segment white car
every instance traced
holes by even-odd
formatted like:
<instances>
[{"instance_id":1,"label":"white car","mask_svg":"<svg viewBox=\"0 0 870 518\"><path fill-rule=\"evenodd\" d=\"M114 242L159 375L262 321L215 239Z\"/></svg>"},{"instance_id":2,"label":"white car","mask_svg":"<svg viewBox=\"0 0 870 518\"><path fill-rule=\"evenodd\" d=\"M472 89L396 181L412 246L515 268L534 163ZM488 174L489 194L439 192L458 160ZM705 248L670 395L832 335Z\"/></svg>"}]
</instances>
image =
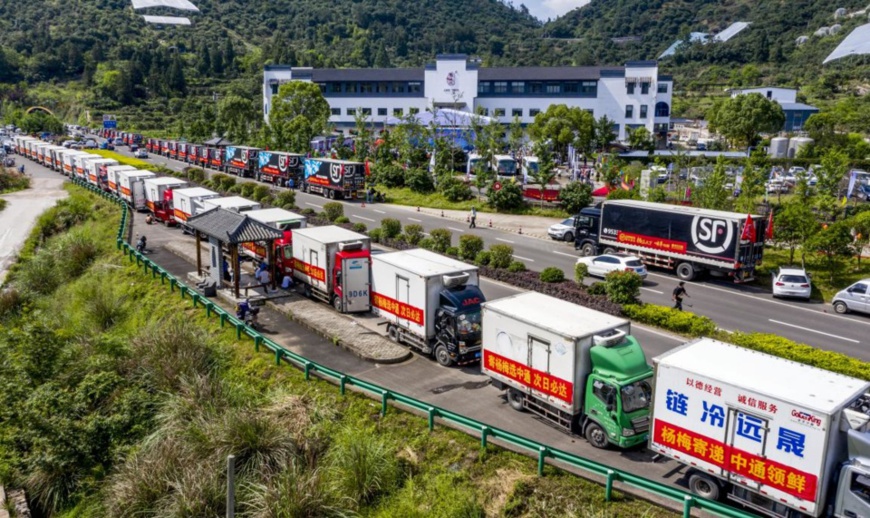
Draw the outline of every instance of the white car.
<instances>
[{"instance_id":1,"label":"white car","mask_svg":"<svg viewBox=\"0 0 870 518\"><path fill-rule=\"evenodd\" d=\"M570 242L574 242L575 219L573 216L553 225L548 228L548 234L552 239Z\"/></svg>"},{"instance_id":2,"label":"white car","mask_svg":"<svg viewBox=\"0 0 870 518\"><path fill-rule=\"evenodd\" d=\"M778 271L773 273L772 286L773 297L790 297L801 298L806 300L810 299L812 290L810 278L804 269L798 268L780 267Z\"/></svg>"},{"instance_id":3,"label":"white car","mask_svg":"<svg viewBox=\"0 0 870 518\"><path fill-rule=\"evenodd\" d=\"M592 276L604 277L609 273L613 271L634 271L644 280L647 275L647 269L639 258L633 255L617 253L594 256L580 257L577 261L578 264L582 263L587 265L588 274Z\"/></svg>"}]
</instances>

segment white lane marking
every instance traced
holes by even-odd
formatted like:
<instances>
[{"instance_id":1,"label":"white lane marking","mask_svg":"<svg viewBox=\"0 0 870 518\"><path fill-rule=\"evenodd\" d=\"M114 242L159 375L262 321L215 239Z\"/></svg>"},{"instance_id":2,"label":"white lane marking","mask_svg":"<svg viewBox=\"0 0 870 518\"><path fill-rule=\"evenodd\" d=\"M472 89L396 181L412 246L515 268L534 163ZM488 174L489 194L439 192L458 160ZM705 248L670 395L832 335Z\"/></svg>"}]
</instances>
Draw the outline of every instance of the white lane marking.
<instances>
[{"instance_id":1,"label":"white lane marking","mask_svg":"<svg viewBox=\"0 0 870 518\"><path fill-rule=\"evenodd\" d=\"M362 219L363 220L371 222L376 222L376 220L360 216L355 215L351 215L352 218Z\"/></svg>"},{"instance_id":2,"label":"white lane marking","mask_svg":"<svg viewBox=\"0 0 870 518\"><path fill-rule=\"evenodd\" d=\"M453 230L459 232L464 232L465 230L453 227L448 227L448 229Z\"/></svg>"},{"instance_id":3,"label":"white lane marking","mask_svg":"<svg viewBox=\"0 0 870 518\"><path fill-rule=\"evenodd\" d=\"M570 254L558 251L551 251L555 254L556 254L572 258L573 259L577 259L577 256Z\"/></svg>"},{"instance_id":4,"label":"white lane marking","mask_svg":"<svg viewBox=\"0 0 870 518\"><path fill-rule=\"evenodd\" d=\"M856 343L861 343L857 340L823 332L808 328L771 319L769 319L770 322L814 333L851 342Z\"/></svg>"},{"instance_id":5,"label":"white lane marking","mask_svg":"<svg viewBox=\"0 0 870 518\"><path fill-rule=\"evenodd\" d=\"M504 239L500 238L496 238L497 241L500 241L508 243L514 244L514 241Z\"/></svg>"},{"instance_id":6,"label":"white lane marking","mask_svg":"<svg viewBox=\"0 0 870 518\"><path fill-rule=\"evenodd\" d=\"M380 213L381 214L385 214L385 212L380 210L375 209L374 212Z\"/></svg>"},{"instance_id":7,"label":"white lane marking","mask_svg":"<svg viewBox=\"0 0 870 518\"><path fill-rule=\"evenodd\" d=\"M322 209L323 208L322 205L320 205L308 202L305 202L306 205L308 205L320 208Z\"/></svg>"},{"instance_id":8,"label":"white lane marking","mask_svg":"<svg viewBox=\"0 0 870 518\"><path fill-rule=\"evenodd\" d=\"M663 294L663 292L649 288L643 287L639 288L642 290L648 291L659 294Z\"/></svg>"},{"instance_id":9,"label":"white lane marking","mask_svg":"<svg viewBox=\"0 0 870 518\"><path fill-rule=\"evenodd\" d=\"M414 218L410 218L410 216L408 219L415 222L422 223L422 220Z\"/></svg>"},{"instance_id":10,"label":"white lane marking","mask_svg":"<svg viewBox=\"0 0 870 518\"><path fill-rule=\"evenodd\" d=\"M810 312L816 315L822 315L840 319L855 323L866 325L870 325L870 321L863 321L814 309L791 304L767 298L760 296L743 293L736 291L725 289L707 284L698 283L694 283L690 286L695 287L706 288L712 290L752 299L758 301L780 305L791 309L795 309ZM675 282L679 280L672 277L654 273L648 273L648 275L659 277Z\"/></svg>"},{"instance_id":11,"label":"white lane marking","mask_svg":"<svg viewBox=\"0 0 870 518\"><path fill-rule=\"evenodd\" d=\"M532 259L516 255L513 255L514 258L530 262L535 262L534 259Z\"/></svg>"}]
</instances>

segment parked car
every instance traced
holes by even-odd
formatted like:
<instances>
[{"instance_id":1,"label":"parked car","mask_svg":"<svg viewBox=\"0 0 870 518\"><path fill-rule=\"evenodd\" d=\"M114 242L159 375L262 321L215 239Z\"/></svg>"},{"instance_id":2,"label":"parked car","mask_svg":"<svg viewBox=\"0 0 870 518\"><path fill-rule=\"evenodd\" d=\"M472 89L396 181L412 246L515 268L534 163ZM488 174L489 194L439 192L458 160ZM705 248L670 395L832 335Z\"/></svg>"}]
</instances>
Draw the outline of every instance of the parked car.
<instances>
[{"instance_id":1,"label":"parked car","mask_svg":"<svg viewBox=\"0 0 870 518\"><path fill-rule=\"evenodd\" d=\"M771 180L766 183L766 194L784 193L788 193L788 185L778 180Z\"/></svg>"},{"instance_id":2,"label":"parked car","mask_svg":"<svg viewBox=\"0 0 870 518\"><path fill-rule=\"evenodd\" d=\"M870 185L862 183L860 183L855 186L852 195L858 199L866 201L870 200Z\"/></svg>"},{"instance_id":3,"label":"parked car","mask_svg":"<svg viewBox=\"0 0 870 518\"><path fill-rule=\"evenodd\" d=\"M587 265L589 275L594 276L603 277L613 271L633 271L639 275L642 279L646 278L648 272L641 260L637 257L633 255L618 253L595 256L580 257L577 261L578 264L582 263Z\"/></svg>"},{"instance_id":4,"label":"parked car","mask_svg":"<svg viewBox=\"0 0 870 518\"><path fill-rule=\"evenodd\" d=\"M809 300L812 292L810 277L804 269L795 267L780 267L777 271L772 274L773 278L772 283L772 292L774 297L794 297Z\"/></svg>"},{"instance_id":5,"label":"parked car","mask_svg":"<svg viewBox=\"0 0 870 518\"><path fill-rule=\"evenodd\" d=\"M548 228L548 234L552 239L570 242L574 242L575 217L573 216L553 225Z\"/></svg>"},{"instance_id":6,"label":"parked car","mask_svg":"<svg viewBox=\"0 0 870 518\"><path fill-rule=\"evenodd\" d=\"M144 149L140 149L134 153L134 157L137 158L148 158L148 154L146 150Z\"/></svg>"},{"instance_id":7,"label":"parked car","mask_svg":"<svg viewBox=\"0 0 870 518\"><path fill-rule=\"evenodd\" d=\"M870 288L870 277L857 282L845 289L837 293L832 300L832 305L835 312L841 314L847 313L851 311L866 313L870 313L870 299L868 299L868 288Z\"/></svg>"}]
</instances>

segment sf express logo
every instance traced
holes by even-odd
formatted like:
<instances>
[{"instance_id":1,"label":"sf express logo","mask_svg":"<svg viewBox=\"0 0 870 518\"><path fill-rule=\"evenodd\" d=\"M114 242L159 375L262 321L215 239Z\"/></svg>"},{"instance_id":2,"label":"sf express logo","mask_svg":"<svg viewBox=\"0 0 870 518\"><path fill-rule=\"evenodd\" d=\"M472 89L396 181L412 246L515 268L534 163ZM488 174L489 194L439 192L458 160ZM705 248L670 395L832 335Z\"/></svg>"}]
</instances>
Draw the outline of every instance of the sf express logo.
<instances>
[{"instance_id":1,"label":"sf express logo","mask_svg":"<svg viewBox=\"0 0 870 518\"><path fill-rule=\"evenodd\" d=\"M802 423L818 427L822 425L821 419L807 412L796 410L792 410L791 415L796 421Z\"/></svg>"},{"instance_id":2,"label":"sf express logo","mask_svg":"<svg viewBox=\"0 0 870 518\"><path fill-rule=\"evenodd\" d=\"M449 72L446 76L446 81L447 85L452 87L456 85L458 76L458 71L452 71L454 72Z\"/></svg>"},{"instance_id":3,"label":"sf express logo","mask_svg":"<svg viewBox=\"0 0 870 518\"><path fill-rule=\"evenodd\" d=\"M732 226L727 221L703 216L695 216L692 223L691 230L692 241L698 249L704 252L712 254L717 254L726 251L732 242L734 231Z\"/></svg>"},{"instance_id":4,"label":"sf express logo","mask_svg":"<svg viewBox=\"0 0 870 518\"><path fill-rule=\"evenodd\" d=\"M243 161L247 161L248 159L248 151L246 150L242 150L241 153L241 158Z\"/></svg>"},{"instance_id":5,"label":"sf express logo","mask_svg":"<svg viewBox=\"0 0 870 518\"><path fill-rule=\"evenodd\" d=\"M286 156L284 157L287 166L295 168L299 167L300 163L300 158L297 156Z\"/></svg>"},{"instance_id":6,"label":"sf express logo","mask_svg":"<svg viewBox=\"0 0 870 518\"><path fill-rule=\"evenodd\" d=\"M279 155L279 159L278 161L279 169L284 172L287 168L288 157L284 155Z\"/></svg>"},{"instance_id":7,"label":"sf express logo","mask_svg":"<svg viewBox=\"0 0 870 518\"><path fill-rule=\"evenodd\" d=\"M342 178L343 173L342 168L342 164L332 163L334 164L330 164L330 177L333 183L340 183Z\"/></svg>"}]
</instances>

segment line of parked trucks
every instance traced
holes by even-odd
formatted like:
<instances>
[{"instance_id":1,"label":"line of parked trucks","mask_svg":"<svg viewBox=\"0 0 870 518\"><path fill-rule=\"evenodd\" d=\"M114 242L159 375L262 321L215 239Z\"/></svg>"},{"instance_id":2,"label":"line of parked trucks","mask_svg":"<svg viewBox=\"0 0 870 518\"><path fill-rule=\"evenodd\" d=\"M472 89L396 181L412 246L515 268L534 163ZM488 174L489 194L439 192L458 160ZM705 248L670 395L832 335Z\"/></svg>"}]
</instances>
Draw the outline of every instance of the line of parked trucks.
<instances>
[{"instance_id":1,"label":"line of parked trucks","mask_svg":"<svg viewBox=\"0 0 870 518\"><path fill-rule=\"evenodd\" d=\"M633 448L646 444L650 450L686 466L689 489L708 499L726 498L764 515L778 517L870 517L870 383L706 338L692 341L652 359L651 367L627 320L531 291L488 302L480 289L477 267L422 249L373 254L369 237L337 226L307 227L304 216L279 209L262 209L259 204L236 197L222 198L216 193L178 180L110 163L98 157L42 143L28 137L15 137L17 152L61 172L107 188L135 206L140 192L145 201L141 209L182 224L190 217L214 207L236 210L286 233L276 244L276 258L282 272L294 276L305 294L345 313L373 312L381 317L388 337L432 356L442 365L477 362L515 410L531 412L568 433L585 437L595 447ZM265 258L263 244L255 244L244 250L254 258Z\"/></svg>"}]
</instances>

